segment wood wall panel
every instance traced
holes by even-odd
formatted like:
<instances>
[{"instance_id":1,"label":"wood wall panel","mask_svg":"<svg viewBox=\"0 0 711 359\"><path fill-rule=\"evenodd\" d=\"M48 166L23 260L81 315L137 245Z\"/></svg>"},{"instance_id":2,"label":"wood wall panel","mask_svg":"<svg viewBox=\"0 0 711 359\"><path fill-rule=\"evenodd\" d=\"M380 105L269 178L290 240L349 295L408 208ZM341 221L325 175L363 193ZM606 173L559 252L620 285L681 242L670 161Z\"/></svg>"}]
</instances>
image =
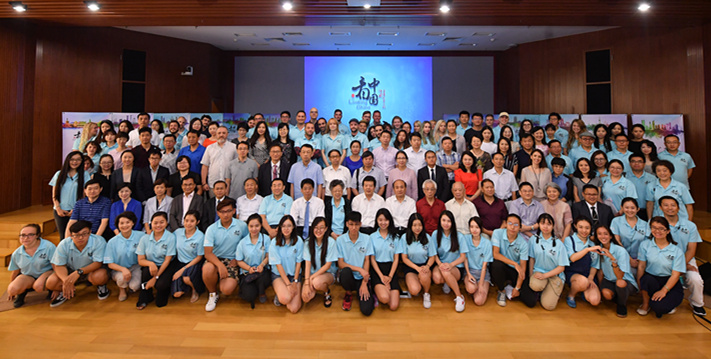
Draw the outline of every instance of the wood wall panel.
<instances>
[{"instance_id":1,"label":"wood wall panel","mask_svg":"<svg viewBox=\"0 0 711 359\"><path fill-rule=\"evenodd\" d=\"M683 113L685 117L685 126L687 149L696 161L697 167L691 179L692 188L708 188L709 171L707 138L710 133L707 93L709 84L709 58L711 54L709 42L709 26L684 28L616 29L519 45L519 83L509 82L503 86L518 86L520 93L520 113L547 113L553 111L564 113L585 113L585 86L584 55L587 50L611 49L612 101L613 113ZM708 209L710 197L708 191L694 190L698 209ZM704 37L707 41L704 50Z\"/></svg>"},{"instance_id":2,"label":"wood wall panel","mask_svg":"<svg viewBox=\"0 0 711 359\"><path fill-rule=\"evenodd\" d=\"M222 81L231 81L220 76L219 62L222 52L210 45L112 28L88 28L40 27L37 33L37 59L35 79L34 139L39 146L35 146L32 158L32 203L46 203L49 198L47 190L48 181L61 164L61 128L60 121L62 112L121 111L121 80L122 62L121 57L123 49L146 51L146 112L210 112L214 99L222 99ZM188 65L194 67L194 76L180 76Z\"/></svg>"},{"instance_id":3,"label":"wood wall panel","mask_svg":"<svg viewBox=\"0 0 711 359\"><path fill-rule=\"evenodd\" d=\"M30 183L26 180L32 176L31 167L27 165L31 161L32 143L32 83L34 63L33 27L27 25L5 20L0 26L0 108L2 112L0 139L4 149L0 167L0 176L4 185L0 197L0 213L19 209L30 205Z\"/></svg>"}]
</instances>

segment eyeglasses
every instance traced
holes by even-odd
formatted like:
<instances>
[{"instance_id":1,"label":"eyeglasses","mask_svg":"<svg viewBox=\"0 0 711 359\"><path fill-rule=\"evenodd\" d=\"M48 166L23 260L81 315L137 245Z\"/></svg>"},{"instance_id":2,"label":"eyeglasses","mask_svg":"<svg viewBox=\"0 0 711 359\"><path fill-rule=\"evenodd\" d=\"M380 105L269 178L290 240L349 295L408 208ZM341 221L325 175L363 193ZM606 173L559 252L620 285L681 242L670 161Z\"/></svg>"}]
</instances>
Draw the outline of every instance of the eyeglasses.
<instances>
[{"instance_id":1,"label":"eyeglasses","mask_svg":"<svg viewBox=\"0 0 711 359\"><path fill-rule=\"evenodd\" d=\"M38 234L34 233L30 234L21 234L18 236L20 239L31 238L38 236Z\"/></svg>"},{"instance_id":2,"label":"eyeglasses","mask_svg":"<svg viewBox=\"0 0 711 359\"><path fill-rule=\"evenodd\" d=\"M82 232L80 233L76 233L72 234L72 237L75 238L80 239L89 237L91 233L89 232Z\"/></svg>"},{"instance_id":3,"label":"eyeglasses","mask_svg":"<svg viewBox=\"0 0 711 359\"><path fill-rule=\"evenodd\" d=\"M507 225L515 227L519 227L521 225L517 223L508 222Z\"/></svg>"},{"instance_id":4,"label":"eyeglasses","mask_svg":"<svg viewBox=\"0 0 711 359\"><path fill-rule=\"evenodd\" d=\"M232 209L225 209L217 211L222 214L228 214L232 212L233 211L235 210Z\"/></svg>"}]
</instances>

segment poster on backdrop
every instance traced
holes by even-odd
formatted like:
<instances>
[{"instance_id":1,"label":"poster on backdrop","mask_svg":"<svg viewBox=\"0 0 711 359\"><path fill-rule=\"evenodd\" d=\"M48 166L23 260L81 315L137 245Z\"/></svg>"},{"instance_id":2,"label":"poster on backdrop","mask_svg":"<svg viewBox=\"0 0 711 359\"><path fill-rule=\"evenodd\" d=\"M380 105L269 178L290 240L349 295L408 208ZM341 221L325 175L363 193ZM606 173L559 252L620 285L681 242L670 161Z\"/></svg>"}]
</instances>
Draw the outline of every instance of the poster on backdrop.
<instances>
[{"instance_id":1,"label":"poster on backdrop","mask_svg":"<svg viewBox=\"0 0 711 359\"><path fill-rule=\"evenodd\" d=\"M627 114L584 114L580 117L586 125L588 131L593 132L595 126L599 124L603 124L607 126L615 122L620 123L623 127L626 134L628 129L627 122Z\"/></svg>"},{"instance_id":2,"label":"poster on backdrop","mask_svg":"<svg viewBox=\"0 0 711 359\"><path fill-rule=\"evenodd\" d=\"M186 123L189 123L190 118L191 114L189 113L156 113L151 117L151 121L156 119L160 121L164 124L164 128L167 132L169 122L176 120L180 117L186 118Z\"/></svg>"},{"instance_id":3,"label":"poster on backdrop","mask_svg":"<svg viewBox=\"0 0 711 359\"><path fill-rule=\"evenodd\" d=\"M580 119L580 115L578 114L561 114L561 120L559 124L559 128L569 131L571 125L574 120L579 119ZM548 115L547 114L545 120L547 124L548 119Z\"/></svg>"},{"instance_id":4,"label":"poster on backdrop","mask_svg":"<svg viewBox=\"0 0 711 359\"><path fill-rule=\"evenodd\" d=\"M222 117L221 123L228 128L228 140L232 140L238 137L237 129L239 122L246 122L251 115L248 113L224 113Z\"/></svg>"},{"instance_id":5,"label":"poster on backdrop","mask_svg":"<svg viewBox=\"0 0 711 359\"><path fill-rule=\"evenodd\" d=\"M664 142L664 137L668 135L675 135L679 137L680 143L679 151L685 151L684 126L683 119L683 115L679 114L675 115L641 115L632 115L632 124L641 124L645 130L644 138L650 140L656 144L658 153L665 149Z\"/></svg>"},{"instance_id":6,"label":"poster on backdrop","mask_svg":"<svg viewBox=\"0 0 711 359\"><path fill-rule=\"evenodd\" d=\"M62 112L62 160L71 152L75 140L81 138L81 133L85 125L90 122L98 124L100 122L111 118L111 113L103 112Z\"/></svg>"}]
</instances>

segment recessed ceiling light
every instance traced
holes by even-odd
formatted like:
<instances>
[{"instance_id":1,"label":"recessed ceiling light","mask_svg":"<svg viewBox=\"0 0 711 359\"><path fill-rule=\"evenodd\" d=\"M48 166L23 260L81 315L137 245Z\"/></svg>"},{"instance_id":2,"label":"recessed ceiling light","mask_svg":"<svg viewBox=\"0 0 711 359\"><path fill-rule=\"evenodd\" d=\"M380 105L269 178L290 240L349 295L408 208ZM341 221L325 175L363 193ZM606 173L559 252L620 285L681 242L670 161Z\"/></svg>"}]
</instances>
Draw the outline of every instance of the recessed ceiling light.
<instances>
[{"instance_id":1,"label":"recessed ceiling light","mask_svg":"<svg viewBox=\"0 0 711 359\"><path fill-rule=\"evenodd\" d=\"M433 46L436 44L432 43L418 43L418 46Z\"/></svg>"},{"instance_id":2,"label":"recessed ceiling light","mask_svg":"<svg viewBox=\"0 0 711 359\"><path fill-rule=\"evenodd\" d=\"M234 33L234 36L239 37L252 37L257 36L253 33Z\"/></svg>"},{"instance_id":3,"label":"recessed ceiling light","mask_svg":"<svg viewBox=\"0 0 711 359\"><path fill-rule=\"evenodd\" d=\"M460 43L459 46L462 46L473 47L478 45L475 43Z\"/></svg>"},{"instance_id":4,"label":"recessed ceiling light","mask_svg":"<svg viewBox=\"0 0 711 359\"><path fill-rule=\"evenodd\" d=\"M643 2L638 6L638 10L642 12L647 12L651 7L649 3Z\"/></svg>"},{"instance_id":5,"label":"recessed ceiling light","mask_svg":"<svg viewBox=\"0 0 711 359\"><path fill-rule=\"evenodd\" d=\"M425 33L425 36L438 36L442 37L446 36L446 33L444 32L429 32Z\"/></svg>"},{"instance_id":6,"label":"recessed ceiling light","mask_svg":"<svg viewBox=\"0 0 711 359\"><path fill-rule=\"evenodd\" d=\"M283 38L265 38L263 39L267 42L285 42L287 41Z\"/></svg>"},{"instance_id":7,"label":"recessed ceiling light","mask_svg":"<svg viewBox=\"0 0 711 359\"><path fill-rule=\"evenodd\" d=\"M86 1L83 3L85 3L88 9L95 12L95 11L99 11L101 8L101 6L95 1Z\"/></svg>"},{"instance_id":8,"label":"recessed ceiling light","mask_svg":"<svg viewBox=\"0 0 711 359\"><path fill-rule=\"evenodd\" d=\"M393 43L376 43L377 46L393 46Z\"/></svg>"},{"instance_id":9,"label":"recessed ceiling light","mask_svg":"<svg viewBox=\"0 0 711 359\"><path fill-rule=\"evenodd\" d=\"M335 46L351 46L351 43L334 43Z\"/></svg>"},{"instance_id":10,"label":"recessed ceiling light","mask_svg":"<svg viewBox=\"0 0 711 359\"><path fill-rule=\"evenodd\" d=\"M292 10L293 6L293 2L290 0L281 0L281 4L283 9L287 11Z\"/></svg>"},{"instance_id":11,"label":"recessed ceiling light","mask_svg":"<svg viewBox=\"0 0 711 359\"><path fill-rule=\"evenodd\" d=\"M447 13L451 10L452 0L440 0L440 11L443 13Z\"/></svg>"},{"instance_id":12,"label":"recessed ceiling light","mask_svg":"<svg viewBox=\"0 0 711 359\"><path fill-rule=\"evenodd\" d=\"M9 2L10 6L16 11L19 12L23 12L27 11L28 7L20 1L12 1L14 2Z\"/></svg>"},{"instance_id":13,"label":"recessed ceiling light","mask_svg":"<svg viewBox=\"0 0 711 359\"><path fill-rule=\"evenodd\" d=\"M329 35L332 36L351 36L351 32L329 32Z\"/></svg>"},{"instance_id":14,"label":"recessed ceiling light","mask_svg":"<svg viewBox=\"0 0 711 359\"><path fill-rule=\"evenodd\" d=\"M282 35L285 36L301 36L304 34L300 32L283 32Z\"/></svg>"},{"instance_id":15,"label":"recessed ceiling light","mask_svg":"<svg viewBox=\"0 0 711 359\"><path fill-rule=\"evenodd\" d=\"M492 38L494 37L490 38L490 42L492 42L496 41L496 38Z\"/></svg>"},{"instance_id":16,"label":"recessed ceiling light","mask_svg":"<svg viewBox=\"0 0 711 359\"><path fill-rule=\"evenodd\" d=\"M441 41L448 42L452 42L459 41L463 38L461 37L447 37Z\"/></svg>"},{"instance_id":17,"label":"recessed ceiling light","mask_svg":"<svg viewBox=\"0 0 711 359\"><path fill-rule=\"evenodd\" d=\"M371 5L368 3L367 3L363 5L364 9L366 9L366 10L371 8Z\"/></svg>"},{"instance_id":18,"label":"recessed ceiling light","mask_svg":"<svg viewBox=\"0 0 711 359\"><path fill-rule=\"evenodd\" d=\"M398 36L399 34L399 32L377 32L377 35L380 36Z\"/></svg>"}]
</instances>

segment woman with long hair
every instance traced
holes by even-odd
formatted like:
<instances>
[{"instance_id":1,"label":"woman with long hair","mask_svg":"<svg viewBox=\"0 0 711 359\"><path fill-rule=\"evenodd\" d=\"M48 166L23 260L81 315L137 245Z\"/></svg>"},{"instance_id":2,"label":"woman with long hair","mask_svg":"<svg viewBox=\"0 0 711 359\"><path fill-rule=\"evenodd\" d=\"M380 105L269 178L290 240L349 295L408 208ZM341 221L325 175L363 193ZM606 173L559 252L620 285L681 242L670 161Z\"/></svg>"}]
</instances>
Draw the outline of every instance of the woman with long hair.
<instances>
[{"instance_id":1,"label":"woman with long hair","mask_svg":"<svg viewBox=\"0 0 711 359\"><path fill-rule=\"evenodd\" d=\"M580 134L586 131L586 126L584 122L580 119L573 120L569 129L568 140L564 145L566 154L569 155L570 151L574 148L580 146Z\"/></svg>"},{"instance_id":2,"label":"woman with long hair","mask_svg":"<svg viewBox=\"0 0 711 359\"><path fill-rule=\"evenodd\" d=\"M375 294L380 303L387 304L392 311L397 310L399 305L400 291L399 280L397 274L397 269L400 255L403 251L402 245L396 231L393 218L389 210L385 208L382 208L377 211L375 219L378 229L370 235L371 242L374 250L374 254L371 258L371 280L374 287Z\"/></svg>"},{"instance_id":3,"label":"woman with long hair","mask_svg":"<svg viewBox=\"0 0 711 359\"><path fill-rule=\"evenodd\" d=\"M446 125L446 121L442 120L438 120L433 130L434 132L434 138L439 147L442 137L444 137L447 133Z\"/></svg>"},{"instance_id":4,"label":"woman with long hair","mask_svg":"<svg viewBox=\"0 0 711 359\"><path fill-rule=\"evenodd\" d=\"M464 235L463 242L467 244L468 250L466 254L465 269L466 277L464 281L467 293L471 295L473 300L476 305L480 306L485 304L488 294L489 287L492 285L490 275L488 270L488 266L493 260L493 249L492 244L488 237L482 233L483 224L480 217L472 217L469 221L469 230L470 234Z\"/></svg>"},{"instance_id":5,"label":"woman with long hair","mask_svg":"<svg viewBox=\"0 0 711 359\"><path fill-rule=\"evenodd\" d=\"M340 133L338 120L331 118L327 123L327 127L328 131L321 136L322 156L325 165L328 166L332 163L329 156L332 150L337 150L340 155L338 159L338 165L342 165L345 159L348 147L348 144L344 135Z\"/></svg>"},{"instance_id":6,"label":"woman with long hair","mask_svg":"<svg viewBox=\"0 0 711 359\"><path fill-rule=\"evenodd\" d=\"M520 183L527 182L531 184L534 190L534 199L538 201L546 201L546 196L545 189L547 184L551 182L552 178L551 172L547 166L544 153L540 149L535 149L531 154L531 164L525 168L522 169Z\"/></svg>"},{"instance_id":7,"label":"woman with long hair","mask_svg":"<svg viewBox=\"0 0 711 359\"><path fill-rule=\"evenodd\" d=\"M492 156L498 151L498 147L495 141L495 136L493 131L491 127L485 126L482 130L481 134L482 136L482 141L481 148Z\"/></svg>"},{"instance_id":8,"label":"woman with long hair","mask_svg":"<svg viewBox=\"0 0 711 359\"><path fill-rule=\"evenodd\" d=\"M98 124L91 122L89 122L84 125L79 138L75 139L72 148L73 151L79 151L84 152L85 148L88 143L95 140L97 136L99 128Z\"/></svg>"},{"instance_id":9,"label":"woman with long hair","mask_svg":"<svg viewBox=\"0 0 711 359\"><path fill-rule=\"evenodd\" d=\"M518 170L518 161L511 146L511 141L507 138L500 138L497 144L498 148L498 152L502 154L504 158L504 168L510 171L515 174Z\"/></svg>"},{"instance_id":10,"label":"woman with long hair","mask_svg":"<svg viewBox=\"0 0 711 359\"><path fill-rule=\"evenodd\" d=\"M405 130L401 130L397 132L395 139L392 146L398 150L404 150L410 147L411 146L410 144L408 132L407 133Z\"/></svg>"},{"instance_id":11,"label":"woman with long hair","mask_svg":"<svg viewBox=\"0 0 711 359\"><path fill-rule=\"evenodd\" d=\"M654 162L658 161L658 154L656 146L652 141L644 139L640 145L640 153L644 156L645 160L645 165L644 169L646 172L654 174L652 170L652 166Z\"/></svg>"},{"instance_id":12,"label":"woman with long hair","mask_svg":"<svg viewBox=\"0 0 711 359\"><path fill-rule=\"evenodd\" d=\"M176 239L177 257L176 270L172 278L171 291L173 297L177 298L182 297L189 288L192 291L190 303L194 303L198 301L200 294L206 290L202 278L202 267L204 256L204 233L198 227L201 214L195 210L188 210L183 218L183 228L177 229L174 233Z\"/></svg>"},{"instance_id":13,"label":"woman with long hair","mask_svg":"<svg viewBox=\"0 0 711 359\"><path fill-rule=\"evenodd\" d=\"M283 217L279 224L276 237L270 241L268 258L271 269L271 278L275 293L274 303L276 306L285 305L290 312L294 313L298 312L302 305L300 276L304 250L304 244L301 238L297 235L295 220L289 215Z\"/></svg>"},{"instance_id":14,"label":"woman with long hair","mask_svg":"<svg viewBox=\"0 0 711 359\"><path fill-rule=\"evenodd\" d=\"M636 199L627 197L621 201L622 213L624 215L615 217L612 221L610 226L616 242L620 244L627 252L630 258L629 263L634 276L636 272L638 265L638 255L639 247L649 232L649 225L647 221L640 219L638 215L639 211L639 206Z\"/></svg>"},{"instance_id":15,"label":"woman with long hair","mask_svg":"<svg viewBox=\"0 0 711 359\"><path fill-rule=\"evenodd\" d=\"M324 307L329 308L332 304L332 299L329 287L335 283L335 275L337 270L338 254L338 249L335 240L328 235L329 229L326 224L326 219L323 217L316 217L312 223L310 229L309 237L304 245L304 251L303 255L304 263L304 281L301 296L303 302L307 303L315 297L317 291L324 292ZM286 215L284 218L291 217Z\"/></svg>"},{"instance_id":16,"label":"woman with long hair","mask_svg":"<svg viewBox=\"0 0 711 359\"><path fill-rule=\"evenodd\" d=\"M630 265L630 257L625 249L613 234L612 230L608 226L600 225L595 230L592 239L596 246L600 247L599 261L597 261L596 268L602 271L603 275L600 285L602 297L607 300L614 301L617 306L616 310L617 316L623 318L627 316L627 301L630 295L637 292L637 284Z\"/></svg>"},{"instance_id":17,"label":"woman with long hair","mask_svg":"<svg viewBox=\"0 0 711 359\"><path fill-rule=\"evenodd\" d=\"M583 188L586 184L596 185L599 189L602 185L602 181L597 175L597 171L593 171L592 162L586 158L580 158L576 164L576 169L572 175L572 178L574 189L573 193L575 202L580 202L583 198L582 194Z\"/></svg>"},{"instance_id":18,"label":"woman with long hair","mask_svg":"<svg viewBox=\"0 0 711 359\"><path fill-rule=\"evenodd\" d=\"M435 256L436 265L433 271L433 280L435 284L443 284L442 290L446 295L453 291L455 295L455 311L462 312L465 308L465 299L460 290L459 285L459 280L465 275L464 270L464 263L468 247L462 241L462 236L458 234L453 213L448 210L444 210L440 215L438 223L438 228L433 232L431 237L435 239L435 243L437 248L437 256Z\"/></svg>"},{"instance_id":19,"label":"woman with long hair","mask_svg":"<svg viewBox=\"0 0 711 359\"><path fill-rule=\"evenodd\" d=\"M123 183L118 188L118 194L119 200L116 201L111 205L109 221L110 229L117 236L121 231L117 228L115 219L121 214L128 211L134 213L137 219L134 224L134 230L140 230L143 228L141 219L142 219L143 210L140 202L132 198L132 186L128 183Z\"/></svg>"},{"instance_id":20,"label":"woman with long hair","mask_svg":"<svg viewBox=\"0 0 711 359\"><path fill-rule=\"evenodd\" d=\"M424 229L424 221L421 215L417 213L413 213L409 218L403 246L402 260L403 264L403 271L405 274L405 280L409 293L414 296L418 295L422 289L423 293L423 306L428 310L431 306L431 297L429 292L432 280L432 274L430 269L434 263L437 252L436 245L426 233Z\"/></svg>"},{"instance_id":21,"label":"woman with long hair","mask_svg":"<svg viewBox=\"0 0 711 359\"><path fill-rule=\"evenodd\" d=\"M255 160L259 166L269 161L269 147L271 140L266 122L261 121L256 124L255 130L249 142L250 142L249 157Z\"/></svg>"},{"instance_id":22,"label":"woman with long hair","mask_svg":"<svg viewBox=\"0 0 711 359\"><path fill-rule=\"evenodd\" d=\"M593 243L590 239L592 224L590 220L584 217L577 217L573 223L574 233L564 239L564 244L571 264L565 268L565 279L570 288L566 301L568 305L572 308L576 307L575 297L577 293L583 293L585 300L593 306L597 306L600 302L600 292L596 283L595 284L597 270L595 266L601 248Z\"/></svg>"},{"instance_id":23,"label":"woman with long hair","mask_svg":"<svg viewBox=\"0 0 711 359\"><path fill-rule=\"evenodd\" d=\"M82 152L76 151L72 151L66 156L61 170L57 171L48 184L52 187L52 196L54 207L54 215L56 226L60 236L60 240L64 238L67 225L70 219L71 213L77 201L84 197L84 184L91 179L90 175L84 171Z\"/></svg>"},{"instance_id":24,"label":"woman with long hair","mask_svg":"<svg viewBox=\"0 0 711 359\"><path fill-rule=\"evenodd\" d=\"M599 124L594 127L593 135L595 136L594 147L600 150L607 152L612 152L612 143L610 139L610 134L606 125L602 124Z\"/></svg>"},{"instance_id":25,"label":"woman with long hair","mask_svg":"<svg viewBox=\"0 0 711 359\"><path fill-rule=\"evenodd\" d=\"M636 153L641 153L641 145L644 141L645 129L642 124L635 124L630 128L629 135L629 143L628 148L631 152Z\"/></svg>"},{"instance_id":26,"label":"woman with long hair","mask_svg":"<svg viewBox=\"0 0 711 359\"><path fill-rule=\"evenodd\" d=\"M164 212L156 212L151 219L151 224L153 231L150 235L146 234L140 240L136 250L138 257L138 263L142 268L141 283L141 289L137 304L137 309L142 310L151 302L155 299L156 306L161 307L167 305L170 295L172 278L175 271L177 262L173 261L176 255L176 238L172 233L166 230L168 222L168 215ZM153 291L154 286L156 290L155 298Z\"/></svg>"},{"instance_id":27,"label":"woman with long hair","mask_svg":"<svg viewBox=\"0 0 711 359\"><path fill-rule=\"evenodd\" d=\"M277 130L278 136L275 140L279 144L282 149L283 153L282 159L286 160L292 164L296 163L296 156L295 145L294 141L290 139L289 134L290 128L288 123L280 123Z\"/></svg>"},{"instance_id":28,"label":"woman with long hair","mask_svg":"<svg viewBox=\"0 0 711 359\"><path fill-rule=\"evenodd\" d=\"M472 201L481 194L480 184L483 179L482 169L477 168L476 159L471 152L465 152L461 157L459 168L454 172L455 178L455 182L463 182L465 189L465 193L468 200Z\"/></svg>"},{"instance_id":29,"label":"woman with long hair","mask_svg":"<svg viewBox=\"0 0 711 359\"><path fill-rule=\"evenodd\" d=\"M421 147L426 150L437 151L438 149L438 143L434 136L434 132L432 129L432 123L429 121L424 121L422 125L422 129L421 133L422 141Z\"/></svg>"}]
</instances>

